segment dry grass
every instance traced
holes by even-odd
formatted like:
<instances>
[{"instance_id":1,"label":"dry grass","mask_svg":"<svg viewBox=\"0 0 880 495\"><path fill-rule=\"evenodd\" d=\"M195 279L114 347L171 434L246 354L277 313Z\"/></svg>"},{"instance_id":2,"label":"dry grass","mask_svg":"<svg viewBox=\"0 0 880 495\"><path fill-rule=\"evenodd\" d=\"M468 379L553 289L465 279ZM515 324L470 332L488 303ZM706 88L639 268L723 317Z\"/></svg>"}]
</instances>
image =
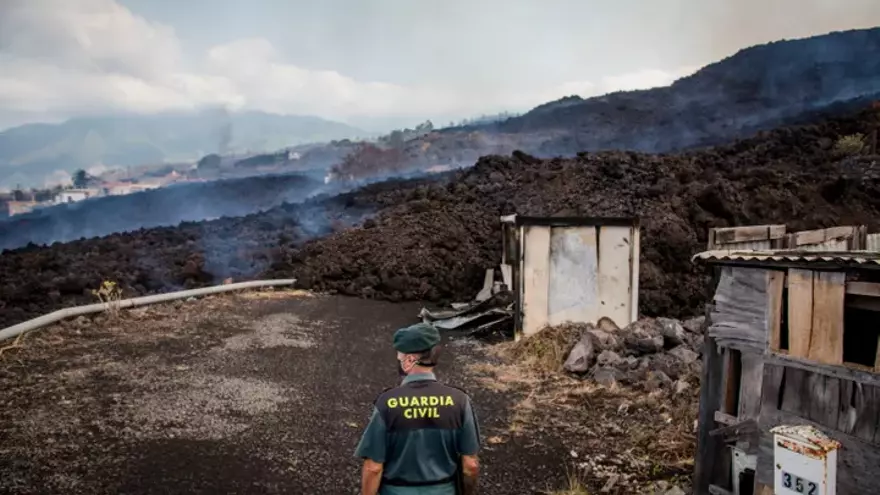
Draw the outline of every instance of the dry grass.
<instances>
[{"instance_id":1,"label":"dry grass","mask_svg":"<svg viewBox=\"0 0 880 495\"><path fill-rule=\"evenodd\" d=\"M105 305L107 314L115 319L118 318L120 310L120 304L123 299L123 294L121 289L116 282L104 280L98 289L92 290L92 294L96 296L101 303Z\"/></svg>"},{"instance_id":2,"label":"dry grass","mask_svg":"<svg viewBox=\"0 0 880 495\"><path fill-rule=\"evenodd\" d=\"M568 354L574 346L586 328L583 324L565 324L554 327L547 327L535 334L514 343L509 344L504 348L506 356L512 361L520 363L524 366L540 372L553 372L562 371L562 366Z\"/></svg>"},{"instance_id":3,"label":"dry grass","mask_svg":"<svg viewBox=\"0 0 880 495\"><path fill-rule=\"evenodd\" d=\"M0 358L2 358L3 354L14 349L18 348L22 348L21 343L25 334L26 333L20 333L12 343L1 348L0 349Z\"/></svg>"},{"instance_id":4,"label":"dry grass","mask_svg":"<svg viewBox=\"0 0 880 495\"><path fill-rule=\"evenodd\" d=\"M264 290L247 291L239 293L239 297L243 299L250 300L269 299L271 300L297 298L313 298L317 296L312 292L298 289L292 289L286 290L274 288L262 289Z\"/></svg>"},{"instance_id":5,"label":"dry grass","mask_svg":"<svg viewBox=\"0 0 880 495\"><path fill-rule=\"evenodd\" d=\"M697 416L698 390L696 386L682 394L673 397L669 391L659 390L650 393L624 386L604 387L590 380L582 380L561 372L561 364L583 330L577 326L568 325L545 330L519 342L498 345L490 351L499 362L491 364L484 362L470 365L467 372L482 386L498 393L518 397L508 421L508 428L498 440L498 444L507 440L503 437L530 437L537 430L545 431L560 439L566 449L576 453L576 467L584 478L576 478L579 484L571 484L566 490L546 493L558 495L586 493L586 487L596 491L611 483L615 486L613 493L640 493L648 483L659 480L686 483L692 472L696 438L693 429L693 421ZM692 384L698 383L697 377L688 377Z\"/></svg>"},{"instance_id":6,"label":"dry grass","mask_svg":"<svg viewBox=\"0 0 880 495\"><path fill-rule=\"evenodd\" d=\"M579 474L569 472L567 479L567 485L564 489L545 492L546 495L590 495L585 482Z\"/></svg>"},{"instance_id":7,"label":"dry grass","mask_svg":"<svg viewBox=\"0 0 880 495\"><path fill-rule=\"evenodd\" d=\"M840 156L850 156L862 153L866 147L864 135L860 133L855 133L857 134L843 136L835 143L834 148L835 153Z\"/></svg>"}]
</instances>

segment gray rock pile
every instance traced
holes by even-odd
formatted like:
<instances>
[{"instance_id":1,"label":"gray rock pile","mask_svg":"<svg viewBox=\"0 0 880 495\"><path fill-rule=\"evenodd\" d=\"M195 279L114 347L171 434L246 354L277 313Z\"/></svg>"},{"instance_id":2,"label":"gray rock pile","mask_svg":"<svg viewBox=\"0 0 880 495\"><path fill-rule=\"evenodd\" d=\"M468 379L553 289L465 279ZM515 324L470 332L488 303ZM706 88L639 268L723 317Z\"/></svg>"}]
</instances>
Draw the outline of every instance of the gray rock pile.
<instances>
[{"instance_id":1,"label":"gray rock pile","mask_svg":"<svg viewBox=\"0 0 880 495\"><path fill-rule=\"evenodd\" d=\"M648 318L636 321L621 330L608 319L600 320L598 325L583 325L581 336L569 353L563 367L566 371L592 379L601 384L609 387L619 383L648 391L663 389L675 394L680 394L698 385L694 380L699 374L701 367L700 359L703 346L703 316L682 322L668 318Z\"/></svg>"}]
</instances>

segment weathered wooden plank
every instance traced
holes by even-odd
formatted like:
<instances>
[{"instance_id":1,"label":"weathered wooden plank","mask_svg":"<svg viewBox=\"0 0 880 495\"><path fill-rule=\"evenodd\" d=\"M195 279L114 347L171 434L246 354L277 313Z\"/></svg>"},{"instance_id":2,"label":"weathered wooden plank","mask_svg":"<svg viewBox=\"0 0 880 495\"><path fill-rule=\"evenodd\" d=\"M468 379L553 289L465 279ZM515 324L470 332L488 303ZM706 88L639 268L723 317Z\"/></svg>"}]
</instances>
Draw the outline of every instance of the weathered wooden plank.
<instances>
[{"instance_id":1,"label":"weathered wooden plank","mask_svg":"<svg viewBox=\"0 0 880 495\"><path fill-rule=\"evenodd\" d=\"M764 375L762 381L762 387L761 410L766 408L779 409L781 402L781 396L785 367L777 365L770 364L765 361L764 366Z\"/></svg>"},{"instance_id":2,"label":"weathered wooden plank","mask_svg":"<svg viewBox=\"0 0 880 495\"><path fill-rule=\"evenodd\" d=\"M785 235L785 225L759 225L757 226L746 226L722 228L714 229L714 245L733 243L767 240L779 238Z\"/></svg>"},{"instance_id":3,"label":"weathered wooden plank","mask_svg":"<svg viewBox=\"0 0 880 495\"><path fill-rule=\"evenodd\" d=\"M876 419L875 431L872 443L880 448L880 415L879 413ZM875 399L877 398L879 389L875 389ZM876 402L875 403L875 407L877 407Z\"/></svg>"},{"instance_id":4,"label":"weathered wooden plank","mask_svg":"<svg viewBox=\"0 0 880 495\"><path fill-rule=\"evenodd\" d=\"M801 415L819 423L822 422L818 419L824 415L824 404L815 399L824 395L825 383L826 376L814 373L807 373L805 377L806 379L806 387L808 394L805 402L806 410Z\"/></svg>"},{"instance_id":5,"label":"weathered wooden plank","mask_svg":"<svg viewBox=\"0 0 880 495\"><path fill-rule=\"evenodd\" d=\"M829 228L795 232L794 234L794 247L815 244L819 244L825 241L840 239L848 239L854 237L857 231L857 226L838 226Z\"/></svg>"},{"instance_id":6,"label":"weathered wooden plank","mask_svg":"<svg viewBox=\"0 0 880 495\"><path fill-rule=\"evenodd\" d=\"M865 250L876 252L880 251L880 233L873 233L865 235Z\"/></svg>"},{"instance_id":7,"label":"weathered wooden plank","mask_svg":"<svg viewBox=\"0 0 880 495\"><path fill-rule=\"evenodd\" d=\"M767 322L768 324L768 336L771 350L780 350L781 336L782 306L783 308L783 292L786 272L779 270L769 270L767 292L769 297Z\"/></svg>"},{"instance_id":8,"label":"weathered wooden plank","mask_svg":"<svg viewBox=\"0 0 880 495\"><path fill-rule=\"evenodd\" d=\"M801 231L793 233L793 247L797 247L812 244L818 244L826 240L824 229L816 229L818 230Z\"/></svg>"},{"instance_id":9,"label":"weathered wooden plank","mask_svg":"<svg viewBox=\"0 0 880 495\"><path fill-rule=\"evenodd\" d=\"M739 410L739 404L738 404L741 374L741 352L735 349L725 348L723 356L724 370L722 382L722 403L721 410L726 413L733 415L737 415Z\"/></svg>"},{"instance_id":10,"label":"weathered wooden plank","mask_svg":"<svg viewBox=\"0 0 880 495\"><path fill-rule=\"evenodd\" d=\"M811 244L797 247L797 249L806 251L819 252L836 252L847 251L849 248L849 239L833 239L831 240L827 240L817 244Z\"/></svg>"},{"instance_id":11,"label":"weathered wooden plank","mask_svg":"<svg viewBox=\"0 0 880 495\"><path fill-rule=\"evenodd\" d=\"M880 373L880 335L878 335L878 340L877 344L875 361L874 368L874 372L876 373Z\"/></svg>"},{"instance_id":12,"label":"weathered wooden plank","mask_svg":"<svg viewBox=\"0 0 880 495\"><path fill-rule=\"evenodd\" d=\"M807 357L809 352L813 321L813 297L814 273L810 270L797 269L791 268L788 272L788 313L789 335L789 354L796 357Z\"/></svg>"},{"instance_id":13,"label":"weathered wooden plank","mask_svg":"<svg viewBox=\"0 0 880 495\"><path fill-rule=\"evenodd\" d=\"M708 494L712 495L734 495L733 492L732 492L714 484L709 486Z\"/></svg>"},{"instance_id":14,"label":"weathered wooden plank","mask_svg":"<svg viewBox=\"0 0 880 495\"><path fill-rule=\"evenodd\" d=\"M880 298L870 296L856 295L851 295L845 299L845 305L847 308L858 309L862 309L870 311L880 312Z\"/></svg>"},{"instance_id":15,"label":"weathered wooden plank","mask_svg":"<svg viewBox=\"0 0 880 495\"><path fill-rule=\"evenodd\" d=\"M876 387L858 384L855 390L855 422L853 426L852 435L868 442L873 443L877 427L878 417L880 417L880 391Z\"/></svg>"},{"instance_id":16,"label":"weathered wooden plank","mask_svg":"<svg viewBox=\"0 0 880 495\"><path fill-rule=\"evenodd\" d=\"M807 388L809 394L806 399L806 406L810 409L800 416L805 416L815 422L831 428L837 428L838 422L839 400L839 379L829 377L816 373L807 373Z\"/></svg>"},{"instance_id":17,"label":"weathered wooden plank","mask_svg":"<svg viewBox=\"0 0 880 495\"><path fill-rule=\"evenodd\" d=\"M743 436L748 436L757 431L757 424L754 418L739 422L732 425L728 425L713 429L709 434L714 437L721 437L725 443L737 440Z\"/></svg>"},{"instance_id":18,"label":"weathered wooden plank","mask_svg":"<svg viewBox=\"0 0 880 495\"><path fill-rule=\"evenodd\" d=\"M636 321L639 317L639 284L640 262L640 228L635 228L633 232L630 255L632 268L631 295L631 301L630 305L631 315L631 321Z\"/></svg>"},{"instance_id":19,"label":"weathered wooden plank","mask_svg":"<svg viewBox=\"0 0 880 495\"><path fill-rule=\"evenodd\" d=\"M845 272L816 272L814 276L813 293L813 309L812 336L810 341L808 357L821 363L838 365L843 363L843 336L845 285Z\"/></svg>"},{"instance_id":20,"label":"weathered wooden plank","mask_svg":"<svg viewBox=\"0 0 880 495\"><path fill-rule=\"evenodd\" d=\"M880 388L874 386L844 381L840 381L839 410L837 429L843 432L880 446L880 436L878 436L878 422L880 422Z\"/></svg>"},{"instance_id":21,"label":"weathered wooden plank","mask_svg":"<svg viewBox=\"0 0 880 495\"><path fill-rule=\"evenodd\" d=\"M849 380L840 380L838 407L838 419L837 430L847 434L851 434L855 425L856 417L855 398L857 383Z\"/></svg>"},{"instance_id":22,"label":"weathered wooden plank","mask_svg":"<svg viewBox=\"0 0 880 495\"><path fill-rule=\"evenodd\" d=\"M599 228L598 243L598 285L599 315L610 318L622 329L632 322L630 306L632 302L631 286L632 276L630 269L632 227L603 226Z\"/></svg>"},{"instance_id":23,"label":"weathered wooden plank","mask_svg":"<svg viewBox=\"0 0 880 495\"><path fill-rule=\"evenodd\" d=\"M512 265L508 264L501 264L500 267L502 275L502 282L507 286L508 290L513 289L513 280Z\"/></svg>"},{"instance_id":24,"label":"weathered wooden plank","mask_svg":"<svg viewBox=\"0 0 880 495\"><path fill-rule=\"evenodd\" d=\"M810 372L794 368L787 368L784 372L784 381L782 389L782 397L781 410L795 414L806 416L809 406L809 390L807 387L807 378Z\"/></svg>"},{"instance_id":25,"label":"weathered wooden plank","mask_svg":"<svg viewBox=\"0 0 880 495\"><path fill-rule=\"evenodd\" d=\"M867 226L862 225L858 227L858 228L853 240L852 246L852 250L867 250Z\"/></svg>"},{"instance_id":26,"label":"weathered wooden plank","mask_svg":"<svg viewBox=\"0 0 880 495\"><path fill-rule=\"evenodd\" d=\"M741 357L742 366L741 373L739 401L739 419L744 420L758 417L760 411L763 379L763 361L760 355L749 353L743 353Z\"/></svg>"},{"instance_id":27,"label":"weathered wooden plank","mask_svg":"<svg viewBox=\"0 0 880 495\"><path fill-rule=\"evenodd\" d=\"M856 369L845 363L843 366L834 366L824 365L788 356L777 354L770 354L764 357L765 363L809 371L856 382L876 386L880 386L880 375L872 372Z\"/></svg>"},{"instance_id":28,"label":"weathered wooden plank","mask_svg":"<svg viewBox=\"0 0 880 495\"><path fill-rule=\"evenodd\" d=\"M732 451L722 440L719 445L721 445L712 478L713 482L719 486L732 486L732 470L733 456Z\"/></svg>"},{"instance_id":29,"label":"weathered wooden plank","mask_svg":"<svg viewBox=\"0 0 880 495\"><path fill-rule=\"evenodd\" d=\"M848 239L854 237L857 227L853 226L838 226L824 229L825 241L830 240L844 238Z\"/></svg>"},{"instance_id":30,"label":"weathered wooden plank","mask_svg":"<svg viewBox=\"0 0 880 495\"><path fill-rule=\"evenodd\" d=\"M863 282L855 281L846 282L846 294L876 297L880 297L880 283Z\"/></svg>"},{"instance_id":31,"label":"weathered wooden plank","mask_svg":"<svg viewBox=\"0 0 880 495\"><path fill-rule=\"evenodd\" d=\"M535 333L542 329L547 323L548 317L550 245L551 228L542 226L528 226L524 228L523 279L523 324L522 333L527 336Z\"/></svg>"},{"instance_id":32,"label":"weathered wooden plank","mask_svg":"<svg viewBox=\"0 0 880 495\"><path fill-rule=\"evenodd\" d=\"M754 428L746 427L750 422L754 422L760 411L762 399L763 367L763 361L760 354L748 352L742 352L740 359L741 365L738 404L738 425L740 426L735 433L725 437L726 443L735 440L737 448L749 454L756 453L758 441L758 432L755 423Z\"/></svg>"},{"instance_id":33,"label":"weathered wooden plank","mask_svg":"<svg viewBox=\"0 0 880 495\"><path fill-rule=\"evenodd\" d=\"M714 419L716 423L727 425L732 425L737 423L738 421L736 417L732 415L725 413L721 411L715 411L714 415Z\"/></svg>"},{"instance_id":34,"label":"weathered wooden plank","mask_svg":"<svg viewBox=\"0 0 880 495\"><path fill-rule=\"evenodd\" d=\"M784 237L786 233L787 229L786 224L773 224L769 226L769 239L780 239Z\"/></svg>"},{"instance_id":35,"label":"weathered wooden plank","mask_svg":"<svg viewBox=\"0 0 880 495\"><path fill-rule=\"evenodd\" d=\"M768 339L767 323L768 311L768 299L767 295L768 277L766 269L724 266L721 270L721 274L713 300L714 304L711 315L713 324L708 327L708 334L716 338L720 345L746 351L761 353L766 351Z\"/></svg>"},{"instance_id":36,"label":"weathered wooden plank","mask_svg":"<svg viewBox=\"0 0 880 495\"><path fill-rule=\"evenodd\" d=\"M824 415L816 421L829 427L835 428L838 423L838 418L840 407L840 388L841 380L837 378L823 375L825 379L825 386L822 398L824 405Z\"/></svg>"},{"instance_id":37,"label":"weathered wooden plank","mask_svg":"<svg viewBox=\"0 0 880 495\"><path fill-rule=\"evenodd\" d=\"M803 249L812 246L819 246L826 245L826 250L843 250L852 249L852 240L856 237L857 229L855 226L841 226L823 229L795 232L787 236L788 248L792 248ZM842 241L840 244L833 241ZM858 244L857 240L854 244Z\"/></svg>"},{"instance_id":38,"label":"weathered wooden plank","mask_svg":"<svg viewBox=\"0 0 880 495\"><path fill-rule=\"evenodd\" d=\"M714 338L708 335L704 341L698 422L697 454L695 458L694 487L696 493L706 493L710 484L714 481L715 473L724 470L725 466L721 465L721 451L725 449L719 437L710 437L709 433L713 426L714 413L720 408L722 392L723 362Z\"/></svg>"},{"instance_id":39,"label":"weathered wooden plank","mask_svg":"<svg viewBox=\"0 0 880 495\"><path fill-rule=\"evenodd\" d=\"M837 475L837 495L859 495L880 493L880 476L877 476L877 466L880 466L880 449L873 446L857 438L820 425L807 419L783 411L763 410L758 424L761 432L756 478L757 483L772 486L775 466L773 459L773 434L768 431L772 428L781 425L809 425L814 426L842 444L842 448L838 452Z\"/></svg>"}]
</instances>

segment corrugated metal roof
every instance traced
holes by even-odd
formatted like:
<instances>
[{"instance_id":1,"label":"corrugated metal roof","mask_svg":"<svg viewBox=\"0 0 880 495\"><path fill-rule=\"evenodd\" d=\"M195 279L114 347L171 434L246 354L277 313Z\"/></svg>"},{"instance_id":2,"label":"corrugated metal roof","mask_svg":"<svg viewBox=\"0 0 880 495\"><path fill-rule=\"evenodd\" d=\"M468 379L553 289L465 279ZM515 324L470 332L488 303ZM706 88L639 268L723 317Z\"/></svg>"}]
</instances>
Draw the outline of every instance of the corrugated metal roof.
<instances>
[{"instance_id":1,"label":"corrugated metal roof","mask_svg":"<svg viewBox=\"0 0 880 495\"><path fill-rule=\"evenodd\" d=\"M691 261L720 262L728 261L735 262L760 262L765 263L769 262L790 263L828 263L844 265L880 265L880 252L868 251L816 251L794 250L773 250L767 251L751 250L713 250L699 253L693 257Z\"/></svg>"}]
</instances>

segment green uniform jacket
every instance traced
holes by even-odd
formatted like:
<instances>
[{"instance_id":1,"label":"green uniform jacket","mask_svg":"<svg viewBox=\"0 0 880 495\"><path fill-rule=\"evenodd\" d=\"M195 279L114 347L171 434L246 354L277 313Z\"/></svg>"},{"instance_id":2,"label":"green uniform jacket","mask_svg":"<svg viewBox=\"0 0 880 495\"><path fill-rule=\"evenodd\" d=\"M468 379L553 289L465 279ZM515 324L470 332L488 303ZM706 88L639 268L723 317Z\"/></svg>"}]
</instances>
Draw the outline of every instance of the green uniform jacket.
<instances>
[{"instance_id":1,"label":"green uniform jacket","mask_svg":"<svg viewBox=\"0 0 880 495\"><path fill-rule=\"evenodd\" d=\"M367 458L384 465L380 495L455 495L453 479L458 468L458 460L461 455L477 455L480 439L476 415L467 394L462 390L439 383L432 372L407 376L400 386L385 392L377 398L370 421L356 450L356 457Z\"/></svg>"}]
</instances>

